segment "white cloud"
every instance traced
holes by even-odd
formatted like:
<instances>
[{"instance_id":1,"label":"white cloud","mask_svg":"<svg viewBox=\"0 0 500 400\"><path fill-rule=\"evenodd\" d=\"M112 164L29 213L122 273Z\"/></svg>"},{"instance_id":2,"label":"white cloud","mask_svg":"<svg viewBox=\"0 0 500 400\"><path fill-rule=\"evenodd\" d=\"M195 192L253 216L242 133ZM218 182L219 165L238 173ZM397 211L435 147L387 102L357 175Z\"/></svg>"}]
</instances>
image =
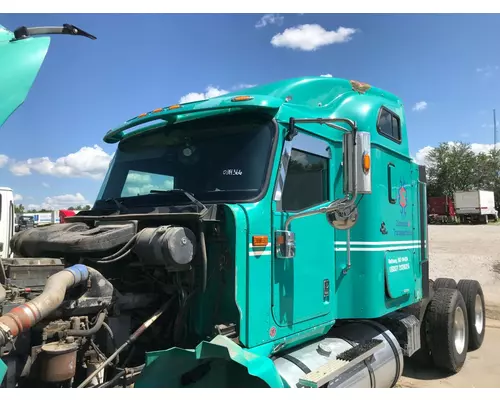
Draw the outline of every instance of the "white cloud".
<instances>
[{"instance_id":1,"label":"white cloud","mask_svg":"<svg viewBox=\"0 0 500 400\"><path fill-rule=\"evenodd\" d=\"M24 163L21 162L11 165L10 168L9 168L12 173L17 176L21 176L30 175L31 173L30 168Z\"/></svg>"},{"instance_id":2,"label":"white cloud","mask_svg":"<svg viewBox=\"0 0 500 400\"><path fill-rule=\"evenodd\" d=\"M280 14L266 14L256 23L255 27L258 28L262 28L268 25L270 25L274 24L280 26L281 26L284 20L284 17L279 15Z\"/></svg>"},{"instance_id":3,"label":"white cloud","mask_svg":"<svg viewBox=\"0 0 500 400\"><path fill-rule=\"evenodd\" d=\"M44 182L42 182L42 186L46 187L47 188L51 187L50 186L48 183Z\"/></svg>"},{"instance_id":4,"label":"white cloud","mask_svg":"<svg viewBox=\"0 0 500 400\"><path fill-rule=\"evenodd\" d=\"M23 200L23 196L20 194L15 194L13 199L15 200L13 201L21 201Z\"/></svg>"},{"instance_id":5,"label":"white cloud","mask_svg":"<svg viewBox=\"0 0 500 400\"><path fill-rule=\"evenodd\" d=\"M44 175L50 175L58 177L85 177L95 179L102 179L107 169L112 158L112 154L108 154L97 144L92 147L83 147L78 151L59 158L54 161L47 157L33 158L23 161L16 161L10 166L10 170L13 174L18 176L29 175L35 172Z\"/></svg>"},{"instance_id":6,"label":"white cloud","mask_svg":"<svg viewBox=\"0 0 500 400\"><path fill-rule=\"evenodd\" d=\"M257 86L254 84L239 84L237 85L236 85L231 89L236 90L238 90L250 88Z\"/></svg>"},{"instance_id":7,"label":"white cloud","mask_svg":"<svg viewBox=\"0 0 500 400\"><path fill-rule=\"evenodd\" d=\"M0 155L0 168L4 167L9 161L9 157L5 155L1 154Z\"/></svg>"},{"instance_id":8,"label":"white cloud","mask_svg":"<svg viewBox=\"0 0 500 400\"><path fill-rule=\"evenodd\" d=\"M432 146L426 146L418 150L414 159L418 164L428 166L428 162L427 158L430 152L434 147ZM495 148L493 144L486 144L472 143L470 145L472 151L476 154L482 153L486 153ZM457 143L451 141L447 143L451 146L457 145ZM500 148L500 143L497 143L497 148Z\"/></svg>"},{"instance_id":9,"label":"white cloud","mask_svg":"<svg viewBox=\"0 0 500 400\"><path fill-rule=\"evenodd\" d=\"M420 165L427 165L427 158L429 154L434 147L430 146L426 146L421 149L417 151L415 158L414 156L415 162L416 162Z\"/></svg>"},{"instance_id":10,"label":"white cloud","mask_svg":"<svg viewBox=\"0 0 500 400\"><path fill-rule=\"evenodd\" d=\"M187 103L191 102L204 100L224 95L230 92L229 90L221 89L212 85L209 85L204 92L192 92L185 95L180 98L179 103ZM236 85L231 88L232 91L245 89L254 87L257 85L253 84L240 83Z\"/></svg>"},{"instance_id":11,"label":"white cloud","mask_svg":"<svg viewBox=\"0 0 500 400\"><path fill-rule=\"evenodd\" d=\"M493 129L493 123L488 123L490 124L485 123L480 126L483 128ZM497 129L500 125L500 122L496 122Z\"/></svg>"},{"instance_id":12,"label":"white cloud","mask_svg":"<svg viewBox=\"0 0 500 400\"><path fill-rule=\"evenodd\" d=\"M29 204L26 209L51 209L49 210L66 209L71 207L91 205L89 201L80 193L74 194L67 194L54 196L50 197L46 197L42 204Z\"/></svg>"},{"instance_id":13,"label":"white cloud","mask_svg":"<svg viewBox=\"0 0 500 400\"><path fill-rule=\"evenodd\" d=\"M476 68L476 72L483 75L483 76L487 78L490 77L499 70L499 66L498 65L492 66L488 65L484 67L480 67Z\"/></svg>"},{"instance_id":14,"label":"white cloud","mask_svg":"<svg viewBox=\"0 0 500 400\"><path fill-rule=\"evenodd\" d=\"M416 103L413 108L413 111L422 111L426 109L428 105L426 101L420 101Z\"/></svg>"},{"instance_id":15,"label":"white cloud","mask_svg":"<svg viewBox=\"0 0 500 400\"><path fill-rule=\"evenodd\" d=\"M358 29L341 27L336 30L328 31L318 24L305 24L285 29L282 33L276 34L271 40L271 44L275 47L284 47L296 50L309 51L314 51L324 46L339 43L344 43L350 41L353 35Z\"/></svg>"},{"instance_id":16,"label":"white cloud","mask_svg":"<svg viewBox=\"0 0 500 400\"><path fill-rule=\"evenodd\" d=\"M206 89L205 93L192 92L185 95L180 98L179 103L186 103L203 100L223 95L228 93L228 90L220 89L210 85Z\"/></svg>"},{"instance_id":17,"label":"white cloud","mask_svg":"<svg viewBox=\"0 0 500 400\"><path fill-rule=\"evenodd\" d=\"M319 75L322 77L332 77L332 74L321 74L323 75Z\"/></svg>"}]
</instances>

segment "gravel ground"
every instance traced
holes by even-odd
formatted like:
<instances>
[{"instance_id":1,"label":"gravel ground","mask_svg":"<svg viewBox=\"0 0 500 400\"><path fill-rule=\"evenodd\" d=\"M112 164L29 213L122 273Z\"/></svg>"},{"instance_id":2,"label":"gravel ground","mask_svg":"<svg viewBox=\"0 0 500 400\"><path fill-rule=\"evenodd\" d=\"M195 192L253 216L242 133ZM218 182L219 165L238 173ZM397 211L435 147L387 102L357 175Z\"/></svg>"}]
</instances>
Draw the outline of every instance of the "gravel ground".
<instances>
[{"instance_id":1,"label":"gravel ground","mask_svg":"<svg viewBox=\"0 0 500 400\"><path fill-rule=\"evenodd\" d=\"M478 280L482 286L486 302L486 336L482 346L479 350L468 353L466 362L463 369L458 373L450 376L434 368L421 368L406 360L403 375L398 383L397 387L408 388L494 388L500 386L500 349L499 345L500 341L500 224L494 225L473 225L451 226L433 225L429 226L430 274L431 280L440 277L454 278L457 282L461 279L468 278Z\"/></svg>"},{"instance_id":2,"label":"gravel ground","mask_svg":"<svg viewBox=\"0 0 500 400\"><path fill-rule=\"evenodd\" d=\"M453 278L457 281L466 278L477 280L482 286L488 309L488 316L500 320L500 224L493 225L462 225L458 226L438 225L429 225L430 278L435 279L439 277Z\"/></svg>"}]
</instances>

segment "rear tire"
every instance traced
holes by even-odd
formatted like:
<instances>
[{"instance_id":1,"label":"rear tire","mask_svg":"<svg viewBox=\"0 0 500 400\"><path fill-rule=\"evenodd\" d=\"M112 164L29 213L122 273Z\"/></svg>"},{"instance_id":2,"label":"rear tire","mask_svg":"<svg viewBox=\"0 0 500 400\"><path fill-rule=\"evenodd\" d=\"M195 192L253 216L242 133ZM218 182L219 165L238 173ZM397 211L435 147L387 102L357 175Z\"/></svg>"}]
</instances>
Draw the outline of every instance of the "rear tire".
<instances>
[{"instance_id":1,"label":"rear tire","mask_svg":"<svg viewBox=\"0 0 500 400\"><path fill-rule=\"evenodd\" d=\"M457 284L455 280L450 278L437 278L434 282L433 286L434 290L436 290L442 288L456 289L457 288Z\"/></svg>"},{"instance_id":2,"label":"rear tire","mask_svg":"<svg viewBox=\"0 0 500 400\"><path fill-rule=\"evenodd\" d=\"M486 326L485 325L485 306L484 295L481 286L477 280L459 280L457 287L464 299L467 310L469 330L469 344L468 349L472 351L480 348L484 340Z\"/></svg>"},{"instance_id":3,"label":"rear tire","mask_svg":"<svg viewBox=\"0 0 500 400\"><path fill-rule=\"evenodd\" d=\"M460 292L455 289L445 288L441 288L436 290L433 298L429 306L428 313L426 320L432 357L435 365L439 368L455 373L459 372L463 366L466 360L469 335L466 305Z\"/></svg>"}]
</instances>

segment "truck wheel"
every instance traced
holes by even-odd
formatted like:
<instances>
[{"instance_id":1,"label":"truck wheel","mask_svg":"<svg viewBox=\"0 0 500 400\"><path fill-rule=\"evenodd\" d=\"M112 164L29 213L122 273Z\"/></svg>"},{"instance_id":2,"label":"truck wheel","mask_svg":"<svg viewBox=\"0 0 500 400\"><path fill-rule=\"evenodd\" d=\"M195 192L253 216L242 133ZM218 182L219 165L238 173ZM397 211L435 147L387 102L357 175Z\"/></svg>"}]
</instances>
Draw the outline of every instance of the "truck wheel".
<instances>
[{"instance_id":1,"label":"truck wheel","mask_svg":"<svg viewBox=\"0 0 500 400\"><path fill-rule=\"evenodd\" d=\"M435 290L442 288L456 289L457 288L457 284L455 280L450 278L438 278L434 281L433 288Z\"/></svg>"},{"instance_id":2,"label":"truck wheel","mask_svg":"<svg viewBox=\"0 0 500 400\"><path fill-rule=\"evenodd\" d=\"M483 342L485 334L485 304L483 292L481 286L477 280L459 280L457 287L463 297L466 305L468 318L469 332L469 350L476 350L480 348Z\"/></svg>"},{"instance_id":3,"label":"truck wheel","mask_svg":"<svg viewBox=\"0 0 500 400\"><path fill-rule=\"evenodd\" d=\"M467 309L463 298L460 292L456 289L444 288L439 288L435 293L428 310L428 314L426 319L431 353L434 363L438 367L453 373L459 372L463 366L466 360L468 344L468 330Z\"/></svg>"}]
</instances>

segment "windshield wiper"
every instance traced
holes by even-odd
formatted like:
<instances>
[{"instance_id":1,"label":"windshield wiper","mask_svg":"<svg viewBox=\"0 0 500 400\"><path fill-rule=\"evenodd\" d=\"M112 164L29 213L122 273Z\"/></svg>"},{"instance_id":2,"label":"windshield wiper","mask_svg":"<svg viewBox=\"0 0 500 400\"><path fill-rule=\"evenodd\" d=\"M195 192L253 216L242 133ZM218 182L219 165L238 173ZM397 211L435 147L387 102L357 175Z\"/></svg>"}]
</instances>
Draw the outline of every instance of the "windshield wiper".
<instances>
[{"instance_id":1,"label":"windshield wiper","mask_svg":"<svg viewBox=\"0 0 500 400\"><path fill-rule=\"evenodd\" d=\"M183 189L177 188L176 189L164 190L151 190L150 193L153 194L177 193L181 193L185 195L192 203L202 208L202 210L207 210L206 206L201 202L194 197L194 195L190 193Z\"/></svg>"},{"instance_id":2,"label":"windshield wiper","mask_svg":"<svg viewBox=\"0 0 500 400\"><path fill-rule=\"evenodd\" d=\"M115 198L109 198L107 199L101 200L106 203L110 203L112 202L117 206L118 210L125 213L129 211L128 208L124 206L122 202L121 202Z\"/></svg>"}]
</instances>

